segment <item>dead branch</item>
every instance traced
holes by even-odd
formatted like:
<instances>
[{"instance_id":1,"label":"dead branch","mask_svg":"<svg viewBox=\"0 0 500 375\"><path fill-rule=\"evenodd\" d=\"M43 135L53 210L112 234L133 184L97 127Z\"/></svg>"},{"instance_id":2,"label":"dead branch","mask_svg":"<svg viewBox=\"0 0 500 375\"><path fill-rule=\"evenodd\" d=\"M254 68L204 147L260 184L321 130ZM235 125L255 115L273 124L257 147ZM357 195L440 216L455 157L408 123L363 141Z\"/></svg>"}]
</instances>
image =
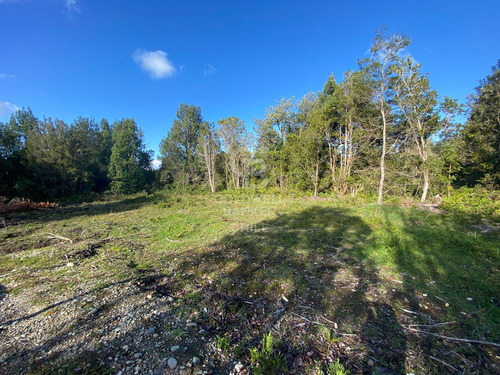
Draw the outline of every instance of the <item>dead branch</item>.
<instances>
[{"instance_id":1,"label":"dead branch","mask_svg":"<svg viewBox=\"0 0 500 375\"><path fill-rule=\"evenodd\" d=\"M465 339L453 337L445 336L431 332L421 330L409 327L407 330L429 335L451 341L462 342L474 344L485 345L497 347L500 347L500 344L492 342L483 341L470 339Z\"/></svg>"},{"instance_id":2,"label":"dead branch","mask_svg":"<svg viewBox=\"0 0 500 375\"><path fill-rule=\"evenodd\" d=\"M432 356L429 356L430 358L443 364L458 372L460 372L460 370L459 370L453 366L444 361Z\"/></svg>"},{"instance_id":3,"label":"dead branch","mask_svg":"<svg viewBox=\"0 0 500 375\"><path fill-rule=\"evenodd\" d=\"M48 239L58 239L70 242L71 243L73 243L73 240L69 239L70 238L65 237L55 234L47 232L45 233L49 235Z\"/></svg>"}]
</instances>

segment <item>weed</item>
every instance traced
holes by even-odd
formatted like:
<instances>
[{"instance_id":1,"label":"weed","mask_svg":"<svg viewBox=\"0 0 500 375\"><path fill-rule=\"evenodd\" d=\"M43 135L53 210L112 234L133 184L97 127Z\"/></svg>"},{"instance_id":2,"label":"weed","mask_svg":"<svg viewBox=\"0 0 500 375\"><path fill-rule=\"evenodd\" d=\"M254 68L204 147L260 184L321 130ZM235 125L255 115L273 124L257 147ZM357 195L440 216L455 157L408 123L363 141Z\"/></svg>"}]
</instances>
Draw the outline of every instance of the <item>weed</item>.
<instances>
[{"instance_id":1,"label":"weed","mask_svg":"<svg viewBox=\"0 0 500 375\"><path fill-rule=\"evenodd\" d=\"M230 346L230 341L225 337L217 335L216 338L216 343L218 348L223 352L229 350Z\"/></svg>"},{"instance_id":2,"label":"weed","mask_svg":"<svg viewBox=\"0 0 500 375\"><path fill-rule=\"evenodd\" d=\"M286 371L286 362L282 354L276 351L274 346L275 346L271 332L264 335L262 342L262 349L254 348L250 348L250 356L251 362L255 367L254 374L259 375L264 375L281 374Z\"/></svg>"},{"instance_id":3,"label":"weed","mask_svg":"<svg viewBox=\"0 0 500 375\"><path fill-rule=\"evenodd\" d=\"M338 360L328 365L317 365L313 368L309 370L308 375L349 375L350 371L345 369L345 367L341 364L339 360L337 359Z\"/></svg>"},{"instance_id":4,"label":"weed","mask_svg":"<svg viewBox=\"0 0 500 375\"><path fill-rule=\"evenodd\" d=\"M174 339L178 340L180 340L184 337L188 336L187 332L179 328L176 328L171 331L170 330L170 334Z\"/></svg>"}]
</instances>

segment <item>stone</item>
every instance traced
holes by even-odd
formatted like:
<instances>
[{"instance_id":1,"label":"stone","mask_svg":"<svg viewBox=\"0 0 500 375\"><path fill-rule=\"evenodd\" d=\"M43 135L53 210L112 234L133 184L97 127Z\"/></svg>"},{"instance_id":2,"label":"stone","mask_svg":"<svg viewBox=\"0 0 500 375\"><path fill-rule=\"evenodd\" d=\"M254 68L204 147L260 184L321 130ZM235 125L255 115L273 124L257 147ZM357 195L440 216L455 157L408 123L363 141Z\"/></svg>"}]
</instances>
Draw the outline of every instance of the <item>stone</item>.
<instances>
[{"instance_id":1,"label":"stone","mask_svg":"<svg viewBox=\"0 0 500 375\"><path fill-rule=\"evenodd\" d=\"M169 358L167 363L169 367L169 368L174 369L176 368L178 363L176 359L172 357L170 358Z\"/></svg>"},{"instance_id":2,"label":"stone","mask_svg":"<svg viewBox=\"0 0 500 375\"><path fill-rule=\"evenodd\" d=\"M171 351L174 352L180 349L180 346L176 345L175 345L171 347Z\"/></svg>"},{"instance_id":3,"label":"stone","mask_svg":"<svg viewBox=\"0 0 500 375\"><path fill-rule=\"evenodd\" d=\"M236 364L235 368L235 372L238 373L242 372L244 368L243 364L239 363L237 364Z\"/></svg>"},{"instance_id":4,"label":"stone","mask_svg":"<svg viewBox=\"0 0 500 375\"><path fill-rule=\"evenodd\" d=\"M368 366L373 367L375 366L375 364L373 360L371 359L370 358L367 362Z\"/></svg>"},{"instance_id":5,"label":"stone","mask_svg":"<svg viewBox=\"0 0 500 375\"><path fill-rule=\"evenodd\" d=\"M198 366L196 365L200 364L201 360L200 362L200 358L196 357L193 357L192 362L194 366Z\"/></svg>"},{"instance_id":6,"label":"stone","mask_svg":"<svg viewBox=\"0 0 500 375\"><path fill-rule=\"evenodd\" d=\"M134 358L138 359L143 357L143 354L139 352L134 354Z\"/></svg>"},{"instance_id":7,"label":"stone","mask_svg":"<svg viewBox=\"0 0 500 375\"><path fill-rule=\"evenodd\" d=\"M191 328L195 328L197 327L197 323L192 322L188 322L186 325L186 326Z\"/></svg>"}]
</instances>

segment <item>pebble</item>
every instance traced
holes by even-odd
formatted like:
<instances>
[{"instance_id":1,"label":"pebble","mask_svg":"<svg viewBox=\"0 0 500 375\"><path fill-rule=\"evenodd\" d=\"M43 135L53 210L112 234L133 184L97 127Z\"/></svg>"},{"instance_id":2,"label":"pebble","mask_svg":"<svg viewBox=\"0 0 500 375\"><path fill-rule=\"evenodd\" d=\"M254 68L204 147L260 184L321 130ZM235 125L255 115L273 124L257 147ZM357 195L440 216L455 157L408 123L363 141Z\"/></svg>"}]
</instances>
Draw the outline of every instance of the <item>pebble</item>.
<instances>
[{"instance_id":1,"label":"pebble","mask_svg":"<svg viewBox=\"0 0 500 375\"><path fill-rule=\"evenodd\" d=\"M191 322L190 322L186 324L187 327L191 327L195 328L197 327L197 323Z\"/></svg>"},{"instance_id":2,"label":"pebble","mask_svg":"<svg viewBox=\"0 0 500 375\"><path fill-rule=\"evenodd\" d=\"M172 357L170 358L169 358L167 363L169 367L169 368L173 369L176 368L178 363L176 359Z\"/></svg>"},{"instance_id":3,"label":"pebble","mask_svg":"<svg viewBox=\"0 0 500 375\"><path fill-rule=\"evenodd\" d=\"M171 347L171 351L174 352L180 349L180 346L176 345Z\"/></svg>"},{"instance_id":4,"label":"pebble","mask_svg":"<svg viewBox=\"0 0 500 375\"><path fill-rule=\"evenodd\" d=\"M373 360L369 359L367 362L368 366L373 367L375 366L375 364Z\"/></svg>"},{"instance_id":5,"label":"pebble","mask_svg":"<svg viewBox=\"0 0 500 375\"><path fill-rule=\"evenodd\" d=\"M199 364L200 362L200 358L196 357L193 357L192 362L194 366L195 364L195 366Z\"/></svg>"},{"instance_id":6,"label":"pebble","mask_svg":"<svg viewBox=\"0 0 500 375\"><path fill-rule=\"evenodd\" d=\"M147 334L153 334L155 332L155 328L153 327L152 327L147 330Z\"/></svg>"},{"instance_id":7,"label":"pebble","mask_svg":"<svg viewBox=\"0 0 500 375\"><path fill-rule=\"evenodd\" d=\"M139 352L134 354L134 358L138 359L143 357L143 354Z\"/></svg>"}]
</instances>

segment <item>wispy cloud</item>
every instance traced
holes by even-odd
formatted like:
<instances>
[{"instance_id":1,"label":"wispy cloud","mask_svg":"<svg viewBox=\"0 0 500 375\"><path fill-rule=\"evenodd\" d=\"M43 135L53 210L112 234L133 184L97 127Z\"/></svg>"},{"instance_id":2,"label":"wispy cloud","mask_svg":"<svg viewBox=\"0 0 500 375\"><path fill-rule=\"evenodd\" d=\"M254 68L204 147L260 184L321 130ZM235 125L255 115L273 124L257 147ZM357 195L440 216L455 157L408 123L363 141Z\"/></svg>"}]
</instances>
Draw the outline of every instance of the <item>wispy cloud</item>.
<instances>
[{"instance_id":1,"label":"wispy cloud","mask_svg":"<svg viewBox=\"0 0 500 375\"><path fill-rule=\"evenodd\" d=\"M205 76L212 75L217 73L217 71L213 65L209 64L205 66L204 73Z\"/></svg>"},{"instance_id":2,"label":"wispy cloud","mask_svg":"<svg viewBox=\"0 0 500 375\"><path fill-rule=\"evenodd\" d=\"M9 115L14 112L20 109L19 108L19 107L14 104L8 102L4 102L0 101L0 116L5 116Z\"/></svg>"},{"instance_id":3,"label":"wispy cloud","mask_svg":"<svg viewBox=\"0 0 500 375\"><path fill-rule=\"evenodd\" d=\"M132 57L135 63L139 64L143 70L149 73L152 78L156 79L160 79L172 77L177 73L177 71L172 61L171 61L166 57L168 56L166 52L160 50L154 51L147 51L143 49L136 49L133 54Z\"/></svg>"},{"instance_id":4,"label":"wispy cloud","mask_svg":"<svg viewBox=\"0 0 500 375\"><path fill-rule=\"evenodd\" d=\"M7 79L11 78L11 79L15 78L15 76L11 74L4 74L0 73L0 79ZM0 0L1 3L2 0Z\"/></svg>"},{"instance_id":5,"label":"wispy cloud","mask_svg":"<svg viewBox=\"0 0 500 375\"><path fill-rule=\"evenodd\" d=\"M74 12L80 12L79 4L78 4L77 0L64 0L64 4L67 12L70 14Z\"/></svg>"}]
</instances>

